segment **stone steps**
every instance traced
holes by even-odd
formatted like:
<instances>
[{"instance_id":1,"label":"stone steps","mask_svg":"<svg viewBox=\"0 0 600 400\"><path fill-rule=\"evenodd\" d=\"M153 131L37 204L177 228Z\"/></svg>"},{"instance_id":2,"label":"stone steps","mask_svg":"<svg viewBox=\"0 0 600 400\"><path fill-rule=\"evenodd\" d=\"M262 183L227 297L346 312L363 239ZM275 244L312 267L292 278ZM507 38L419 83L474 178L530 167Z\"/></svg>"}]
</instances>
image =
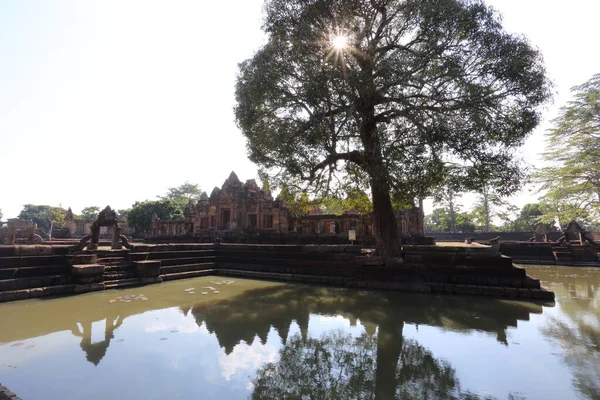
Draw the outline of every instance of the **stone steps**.
<instances>
[{"instance_id":1,"label":"stone steps","mask_svg":"<svg viewBox=\"0 0 600 400\"><path fill-rule=\"evenodd\" d=\"M216 268L214 262L207 262L205 263L188 264L165 266L161 266L160 271L161 275L174 273L196 271Z\"/></svg>"},{"instance_id":2,"label":"stone steps","mask_svg":"<svg viewBox=\"0 0 600 400\"><path fill-rule=\"evenodd\" d=\"M162 267L172 266L176 265L197 264L205 263L210 262L215 262L217 256L203 256L201 257L194 257L178 258L174 258L160 259Z\"/></svg>"},{"instance_id":3,"label":"stone steps","mask_svg":"<svg viewBox=\"0 0 600 400\"><path fill-rule=\"evenodd\" d=\"M22 300L33 298L73 294L75 285L71 284L67 284L65 285L58 285L38 287L33 288L16 290L0 291L0 303L9 301Z\"/></svg>"},{"instance_id":4,"label":"stone steps","mask_svg":"<svg viewBox=\"0 0 600 400\"><path fill-rule=\"evenodd\" d=\"M148 255L148 260L177 259L187 258L202 257L216 257L216 251L212 249L209 250L185 250L173 251L151 252Z\"/></svg>"},{"instance_id":5,"label":"stone steps","mask_svg":"<svg viewBox=\"0 0 600 400\"><path fill-rule=\"evenodd\" d=\"M104 282L108 282L113 281L120 280L124 279L137 278L135 272L131 271L124 271L126 272L110 273L105 273L104 276Z\"/></svg>"},{"instance_id":6,"label":"stone steps","mask_svg":"<svg viewBox=\"0 0 600 400\"><path fill-rule=\"evenodd\" d=\"M165 274L161 275L163 281L167 281L181 279L192 278L204 276L214 275L216 270L214 269L207 269L205 270L195 271L181 272Z\"/></svg>"},{"instance_id":7,"label":"stone steps","mask_svg":"<svg viewBox=\"0 0 600 400\"><path fill-rule=\"evenodd\" d=\"M113 289L119 289L138 286L142 286L143 285L142 281L138 278L128 278L126 279L122 279L106 282L105 283L105 288L106 290Z\"/></svg>"},{"instance_id":8,"label":"stone steps","mask_svg":"<svg viewBox=\"0 0 600 400\"><path fill-rule=\"evenodd\" d=\"M0 291L6 291L27 289L43 287L55 285L63 285L69 282L69 275L55 275L53 276L48 276L29 278L24 278L10 279L0 280Z\"/></svg>"}]
</instances>

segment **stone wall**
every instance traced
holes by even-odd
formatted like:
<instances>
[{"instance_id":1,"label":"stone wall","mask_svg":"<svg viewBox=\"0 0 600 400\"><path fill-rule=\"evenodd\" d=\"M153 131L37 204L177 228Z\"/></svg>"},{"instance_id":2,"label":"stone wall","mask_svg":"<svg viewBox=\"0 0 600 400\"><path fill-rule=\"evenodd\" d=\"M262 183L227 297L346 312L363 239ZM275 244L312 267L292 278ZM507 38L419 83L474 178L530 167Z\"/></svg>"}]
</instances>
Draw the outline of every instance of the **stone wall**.
<instances>
[{"instance_id":1,"label":"stone wall","mask_svg":"<svg viewBox=\"0 0 600 400\"><path fill-rule=\"evenodd\" d=\"M439 293L455 293L526 299L553 300L553 293L542 289L538 281L527 276L524 269L515 267L511 259L499 253L497 248L417 246L404 246L404 258L400 260L387 260L386 264L369 250L358 246L338 245L267 245L218 243L206 244L134 245L132 249L87 251L68 254L70 246L0 246L0 302L40 297L73 294L105 289L162 282L168 280L215 274L236 275L257 278L393 290ZM114 265L122 272L131 271L132 276L119 281Z\"/></svg>"},{"instance_id":2,"label":"stone wall","mask_svg":"<svg viewBox=\"0 0 600 400\"><path fill-rule=\"evenodd\" d=\"M449 241L454 242L464 242L466 238L471 238L475 241L488 241L493 238L500 237L500 241L521 241L526 242L533 236L533 232L487 232L465 233L434 232L426 232L427 235L435 237L435 240L439 242ZM547 232L548 239L554 241L558 240L562 236L562 232Z\"/></svg>"}]
</instances>

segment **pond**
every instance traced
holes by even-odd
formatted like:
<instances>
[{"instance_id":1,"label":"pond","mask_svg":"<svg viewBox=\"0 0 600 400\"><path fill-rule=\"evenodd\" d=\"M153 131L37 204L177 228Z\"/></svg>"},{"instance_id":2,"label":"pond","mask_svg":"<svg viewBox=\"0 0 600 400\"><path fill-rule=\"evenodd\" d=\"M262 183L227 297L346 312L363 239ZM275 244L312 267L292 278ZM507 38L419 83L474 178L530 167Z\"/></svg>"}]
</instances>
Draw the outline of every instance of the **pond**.
<instances>
[{"instance_id":1,"label":"pond","mask_svg":"<svg viewBox=\"0 0 600 400\"><path fill-rule=\"evenodd\" d=\"M282 399L596 399L600 398L600 269L527 265L527 271L556 292L556 304L546 304L470 297L365 291L217 277L191 279L121 291L106 291L66 298L34 300L0 304L0 382L24 399Z\"/></svg>"}]
</instances>

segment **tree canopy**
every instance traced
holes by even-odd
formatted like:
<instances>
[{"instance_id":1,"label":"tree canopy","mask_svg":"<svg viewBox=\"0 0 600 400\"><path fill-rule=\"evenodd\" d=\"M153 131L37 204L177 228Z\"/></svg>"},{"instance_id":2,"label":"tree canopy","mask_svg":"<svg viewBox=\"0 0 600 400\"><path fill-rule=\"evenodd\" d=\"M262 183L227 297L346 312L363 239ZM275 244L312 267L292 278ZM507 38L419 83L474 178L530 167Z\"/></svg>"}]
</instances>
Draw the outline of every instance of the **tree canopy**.
<instances>
[{"instance_id":1,"label":"tree canopy","mask_svg":"<svg viewBox=\"0 0 600 400\"><path fill-rule=\"evenodd\" d=\"M524 205L516 219L513 222L514 230L524 232L532 232L536 230L537 226L543 224L547 231L552 231L555 229L553 219L547 223L542 222L544 211L543 206L539 203L529 203Z\"/></svg>"},{"instance_id":2,"label":"tree canopy","mask_svg":"<svg viewBox=\"0 0 600 400\"><path fill-rule=\"evenodd\" d=\"M0 221L2 219L3 215L1 208L0 211Z\"/></svg>"},{"instance_id":3,"label":"tree canopy","mask_svg":"<svg viewBox=\"0 0 600 400\"><path fill-rule=\"evenodd\" d=\"M174 200L166 199L160 200L137 202L127 211L127 218L129 226L134 230L134 236L142 236L151 230L152 217L153 213L157 214L158 218L165 220L183 220L184 216L178 205Z\"/></svg>"},{"instance_id":4,"label":"tree canopy","mask_svg":"<svg viewBox=\"0 0 600 400\"><path fill-rule=\"evenodd\" d=\"M90 206L82 209L81 214L81 218L84 219L91 220L95 220L97 217L100 211L100 207L94 206Z\"/></svg>"},{"instance_id":5,"label":"tree canopy","mask_svg":"<svg viewBox=\"0 0 600 400\"><path fill-rule=\"evenodd\" d=\"M553 122L553 126L547 133L547 147L542 156L550 165L541 169L535 176L545 194L541 199L546 211L544 217L545 223L557 217L560 224L565 225L574 219L587 226L593 221L600 222L600 74L596 74L588 82L572 88L573 98L567 105L561 108L559 115Z\"/></svg>"},{"instance_id":6,"label":"tree canopy","mask_svg":"<svg viewBox=\"0 0 600 400\"><path fill-rule=\"evenodd\" d=\"M198 184L194 184L187 181L177 187L168 188L167 193L163 196L159 196L159 198L172 200L177 201L183 201L186 203L190 200L198 200L200 197L202 192Z\"/></svg>"},{"instance_id":7,"label":"tree canopy","mask_svg":"<svg viewBox=\"0 0 600 400\"><path fill-rule=\"evenodd\" d=\"M50 240L52 239L52 234L55 227L61 227L63 226L66 214L66 210L60 206L56 207L45 205L41 205L25 204L18 217L19 219L26 220L30 220L36 223L39 228L47 234Z\"/></svg>"},{"instance_id":8,"label":"tree canopy","mask_svg":"<svg viewBox=\"0 0 600 400\"><path fill-rule=\"evenodd\" d=\"M30 220L36 223L39 228L45 231L49 231L51 227L56 225L59 226L64 222L64 218L66 214L66 210L61 207L56 207L45 205L41 205L25 204L18 216L19 219L26 220Z\"/></svg>"},{"instance_id":9,"label":"tree canopy","mask_svg":"<svg viewBox=\"0 0 600 400\"><path fill-rule=\"evenodd\" d=\"M386 255L393 256L398 253L398 234L390 197L408 204L427 195L448 176L466 189L477 189L478 183L492 176L499 191L509 193L519 186L522 172L512 153L539 122L537 107L549 97L549 86L539 53L523 37L505 33L496 12L479 1L441 0L310 0L267 0L264 28L269 40L252 58L240 64L236 88L235 120L248 140L249 157L275 185L287 182L305 187L321 197L326 197L330 192L354 187L371 189L376 236Z\"/></svg>"}]
</instances>

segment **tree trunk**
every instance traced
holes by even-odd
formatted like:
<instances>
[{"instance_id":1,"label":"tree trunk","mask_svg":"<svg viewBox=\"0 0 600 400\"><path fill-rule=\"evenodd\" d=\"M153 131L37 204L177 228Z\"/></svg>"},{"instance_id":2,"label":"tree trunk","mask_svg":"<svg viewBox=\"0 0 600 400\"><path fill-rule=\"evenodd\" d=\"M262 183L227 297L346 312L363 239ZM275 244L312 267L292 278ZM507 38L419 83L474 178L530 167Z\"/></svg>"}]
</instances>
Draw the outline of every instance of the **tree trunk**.
<instances>
[{"instance_id":1,"label":"tree trunk","mask_svg":"<svg viewBox=\"0 0 600 400\"><path fill-rule=\"evenodd\" d=\"M390 197L389 188L386 182L383 182L375 176L371 178L371 189L373 201L374 221L374 225L375 235L377 243L377 247L384 258L399 256L399 242L397 222L393 210Z\"/></svg>"},{"instance_id":2,"label":"tree trunk","mask_svg":"<svg viewBox=\"0 0 600 400\"><path fill-rule=\"evenodd\" d=\"M383 259L399 257L400 253L400 247L397 222L393 210L390 194L389 176L382 156L380 140L377 131L377 127L374 121L374 108L367 116L366 121L363 127L363 133L362 137L365 150L365 158L366 170L370 178L371 190L373 203L374 227L377 247Z\"/></svg>"},{"instance_id":3,"label":"tree trunk","mask_svg":"<svg viewBox=\"0 0 600 400\"><path fill-rule=\"evenodd\" d=\"M49 235L48 235L49 237L49 241L52 241L53 226L54 222L52 220L50 223Z\"/></svg>"}]
</instances>

